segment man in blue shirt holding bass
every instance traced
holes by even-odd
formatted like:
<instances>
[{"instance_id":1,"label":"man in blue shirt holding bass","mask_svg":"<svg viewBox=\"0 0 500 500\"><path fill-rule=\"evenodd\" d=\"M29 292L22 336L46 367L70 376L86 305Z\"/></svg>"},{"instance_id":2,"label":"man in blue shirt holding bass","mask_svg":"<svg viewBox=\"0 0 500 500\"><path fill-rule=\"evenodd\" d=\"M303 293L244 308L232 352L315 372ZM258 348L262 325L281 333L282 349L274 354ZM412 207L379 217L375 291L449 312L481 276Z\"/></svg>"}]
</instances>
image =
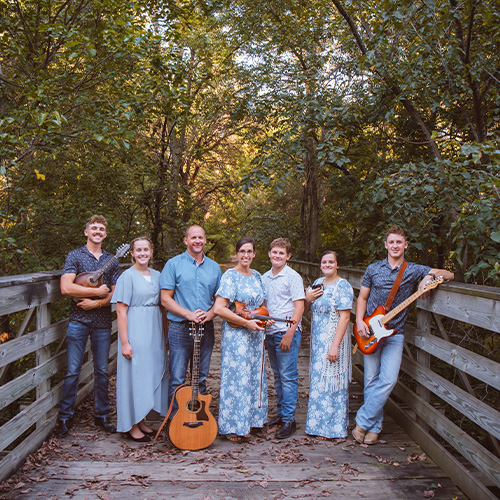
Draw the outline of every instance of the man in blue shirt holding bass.
<instances>
[{"instance_id":1,"label":"man in blue shirt holding bass","mask_svg":"<svg viewBox=\"0 0 500 500\"><path fill-rule=\"evenodd\" d=\"M206 392L206 379L209 372L211 355L214 344L213 306L215 294L219 286L220 280L222 274L220 266L214 261L204 255L204 248L206 244L206 235L202 227L198 225L192 225L186 231L184 239L187 251L168 260L160 276L161 302L168 312L167 317L169 321L168 339L169 349L169 385L168 394L169 404L177 387L184 384L189 361L192 356L194 343L190 333L191 322L203 324L204 332L200 345L199 388L201 393Z\"/></svg>"}]
</instances>

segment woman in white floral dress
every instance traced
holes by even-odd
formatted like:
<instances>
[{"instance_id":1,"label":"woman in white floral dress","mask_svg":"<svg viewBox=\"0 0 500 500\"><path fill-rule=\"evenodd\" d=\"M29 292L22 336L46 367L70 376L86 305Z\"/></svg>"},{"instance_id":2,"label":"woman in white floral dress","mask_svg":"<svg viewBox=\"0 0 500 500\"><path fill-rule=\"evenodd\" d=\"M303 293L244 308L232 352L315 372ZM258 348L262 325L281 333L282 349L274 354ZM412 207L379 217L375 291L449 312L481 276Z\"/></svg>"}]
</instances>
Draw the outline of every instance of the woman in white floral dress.
<instances>
[{"instance_id":1,"label":"woman in white floral dress","mask_svg":"<svg viewBox=\"0 0 500 500\"><path fill-rule=\"evenodd\" d=\"M223 319L221 353L221 377L219 411L219 432L233 442L237 442L249 437L251 428L262 427L267 418L268 403L267 398L267 384L265 370L262 370L263 346L263 327L255 320L246 320L226 307L236 301L245 304L249 310L262 305L265 299L265 292L260 273L249 268L255 255L255 246L252 238L244 237L236 243L237 266L225 272L221 279L220 286L216 294L214 312ZM228 322L238 326L230 326Z\"/></svg>"},{"instance_id":2,"label":"woman in white floral dress","mask_svg":"<svg viewBox=\"0 0 500 500\"><path fill-rule=\"evenodd\" d=\"M353 298L352 286L338 275L337 253L329 251L322 255L320 268L325 277L317 279L313 285L321 285L315 288L309 287L306 291L305 311L312 309L311 345L310 354L310 385L306 429L306 433L322 439L342 438L347 436L349 420L348 409L348 386L351 376L350 334L346 334L349 321Z\"/></svg>"}]
</instances>

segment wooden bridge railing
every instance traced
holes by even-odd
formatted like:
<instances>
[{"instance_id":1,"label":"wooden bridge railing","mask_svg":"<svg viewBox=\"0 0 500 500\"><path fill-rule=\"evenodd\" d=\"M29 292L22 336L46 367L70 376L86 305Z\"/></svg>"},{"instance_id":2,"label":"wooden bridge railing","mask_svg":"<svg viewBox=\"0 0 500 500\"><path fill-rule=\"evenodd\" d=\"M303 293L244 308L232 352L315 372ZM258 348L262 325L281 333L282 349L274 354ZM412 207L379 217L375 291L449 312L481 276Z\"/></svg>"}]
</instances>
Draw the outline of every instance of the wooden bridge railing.
<instances>
[{"instance_id":1,"label":"wooden bridge railing","mask_svg":"<svg viewBox=\"0 0 500 500\"><path fill-rule=\"evenodd\" d=\"M498 439L500 439L500 413L498 409L498 392L500 388L500 363L471 351L449 340L448 317L461 325L470 325L488 330L495 336L490 340L498 346L500 327L500 289L452 283L442 285L432 293L431 299L418 300L415 326L407 325L406 347L401 370L403 374L386 408L398 422L426 451L471 499L495 499L500 487L500 467ZM0 316L15 315L19 324L16 337L0 345L0 459L0 480L5 479L49 436L55 424L66 360L64 349L67 319L51 323L51 308L62 299L59 287L60 272L46 272L0 278ZM464 419L468 419L484 430L489 439L489 450L457 425L457 418L447 418L450 408ZM91 355L88 351L81 375L78 401L84 398L93 388L93 373ZM306 284L321 274L317 264L294 261L290 264L304 275ZM477 397L469 377L480 382L496 395L496 403L488 403ZM363 270L341 269L340 274L348 280L355 290L359 290ZM354 358L354 375L361 382L363 356L357 353ZM117 342L111 347L110 368L114 368L116 362ZM443 365L452 376L443 376Z\"/></svg>"},{"instance_id":2,"label":"wooden bridge railing","mask_svg":"<svg viewBox=\"0 0 500 500\"><path fill-rule=\"evenodd\" d=\"M18 315L22 318L18 330L12 339L0 345L0 480L4 480L21 465L27 456L38 448L51 433L56 422L58 406L62 391L62 379L65 372L66 362L65 341L68 319L64 319L54 323L51 322L51 310L54 304L63 299L60 290L60 271L0 277L0 316L9 315ZM88 344L82 368L77 399L77 404L93 390L93 374L92 355ZM111 344L110 357L110 373L116 365L117 340ZM20 371L19 375L7 377L9 368L11 372ZM116 332L116 320L113 324L112 333ZM36 321L34 329L32 325Z\"/></svg>"},{"instance_id":3,"label":"wooden bridge railing","mask_svg":"<svg viewBox=\"0 0 500 500\"><path fill-rule=\"evenodd\" d=\"M386 407L387 411L472 500L500 498L500 447L497 441L500 437L499 391L500 387L500 363L494 360L471 351L453 342L445 324L450 323L450 319L468 328L477 327L488 330L492 334L491 342L500 350L500 289L496 288L456 283L446 283L433 290L430 299L418 299L416 306L416 322L407 325L405 337L405 351L402 362L400 379ZM318 264L291 260L290 265L303 275L306 285L321 275ZM455 423L460 419L464 421L470 420L485 431L489 446L485 447ZM364 270L343 268L338 272L351 283L357 296ZM476 397L470 377L479 381L496 396L490 404ZM353 358L353 375L359 382L363 381L363 355L358 351ZM451 412L458 416L452 420L447 416Z\"/></svg>"}]
</instances>

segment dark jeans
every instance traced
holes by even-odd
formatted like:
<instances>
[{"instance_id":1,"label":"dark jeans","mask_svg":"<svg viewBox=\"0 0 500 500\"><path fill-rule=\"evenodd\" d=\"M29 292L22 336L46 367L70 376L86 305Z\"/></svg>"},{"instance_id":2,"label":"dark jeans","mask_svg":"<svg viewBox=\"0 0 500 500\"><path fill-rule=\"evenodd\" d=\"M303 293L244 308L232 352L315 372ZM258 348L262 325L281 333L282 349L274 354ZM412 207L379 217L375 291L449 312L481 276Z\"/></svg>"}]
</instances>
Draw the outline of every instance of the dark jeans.
<instances>
[{"instance_id":1,"label":"dark jeans","mask_svg":"<svg viewBox=\"0 0 500 500\"><path fill-rule=\"evenodd\" d=\"M192 355L194 346L194 342L190 334L190 322L178 322L170 321L168 334L169 354L169 383L168 396L169 404L177 387L185 382L188 365ZM214 333L214 326L212 321L204 323L204 334L200 343L199 389L201 393L206 392L206 379L209 372L211 356L215 340Z\"/></svg>"},{"instance_id":2,"label":"dark jeans","mask_svg":"<svg viewBox=\"0 0 500 500\"><path fill-rule=\"evenodd\" d=\"M96 328L74 321L70 321L67 333L67 370L64 382L63 392L59 410L59 418L64 419L73 417L78 387L79 377L88 338L90 336L94 370L94 391L95 417L106 417L109 413L108 380L108 367L111 338L111 328Z\"/></svg>"}]
</instances>

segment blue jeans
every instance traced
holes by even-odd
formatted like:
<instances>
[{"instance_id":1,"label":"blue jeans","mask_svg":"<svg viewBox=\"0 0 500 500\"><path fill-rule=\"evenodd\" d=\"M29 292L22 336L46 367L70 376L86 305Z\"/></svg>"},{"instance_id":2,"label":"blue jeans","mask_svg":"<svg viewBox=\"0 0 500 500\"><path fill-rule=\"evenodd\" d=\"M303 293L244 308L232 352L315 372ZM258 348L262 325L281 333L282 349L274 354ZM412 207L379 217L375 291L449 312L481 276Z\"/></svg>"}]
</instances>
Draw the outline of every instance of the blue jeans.
<instances>
[{"instance_id":1,"label":"blue jeans","mask_svg":"<svg viewBox=\"0 0 500 500\"><path fill-rule=\"evenodd\" d=\"M190 322L181 322L169 321L168 339L169 349L169 379L168 398L169 404L177 387L185 383L188 365L193 353L194 342L190 334ZM204 334L200 343L199 389L201 393L206 392L206 381L210 367L210 360L215 340L213 320L204 324Z\"/></svg>"},{"instance_id":2,"label":"blue jeans","mask_svg":"<svg viewBox=\"0 0 500 500\"><path fill-rule=\"evenodd\" d=\"M96 328L74 321L70 321L68 326L66 343L67 351L67 368L59 410L59 418L64 419L72 417L74 413L80 373L87 342L90 335L94 369L94 393L95 417L106 417L109 413L108 380L108 367L111 338L111 328Z\"/></svg>"},{"instance_id":3,"label":"blue jeans","mask_svg":"<svg viewBox=\"0 0 500 500\"><path fill-rule=\"evenodd\" d=\"M383 342L375 352L368 355L364 355L364 403L358 411L356 417L357 424L363 429L368 432L380 433L382 429L383 413L383 408L393 389L397 382L402 356L404 340L404 334L397 334L390 337L385 338Z\"/></svg>"},{"instance_id":4,"label":"blue jeans","mask_svg":"<svg viewBox=\"0 0 500 500\"><path fill-rule=\"evenodd\" d=\"M290 350L285 352L279 347L281 340L286 331L277 332L272 335L266 335L265 343L270 361L271 367L274 373L274 384L277 395L277 412L282 418L282 422L290 422L294 421L298 394L298 378L299 380L297 365L301 339L301 332L298 327L295 332L290 346Z\"/></svg>"}]
</instances>

